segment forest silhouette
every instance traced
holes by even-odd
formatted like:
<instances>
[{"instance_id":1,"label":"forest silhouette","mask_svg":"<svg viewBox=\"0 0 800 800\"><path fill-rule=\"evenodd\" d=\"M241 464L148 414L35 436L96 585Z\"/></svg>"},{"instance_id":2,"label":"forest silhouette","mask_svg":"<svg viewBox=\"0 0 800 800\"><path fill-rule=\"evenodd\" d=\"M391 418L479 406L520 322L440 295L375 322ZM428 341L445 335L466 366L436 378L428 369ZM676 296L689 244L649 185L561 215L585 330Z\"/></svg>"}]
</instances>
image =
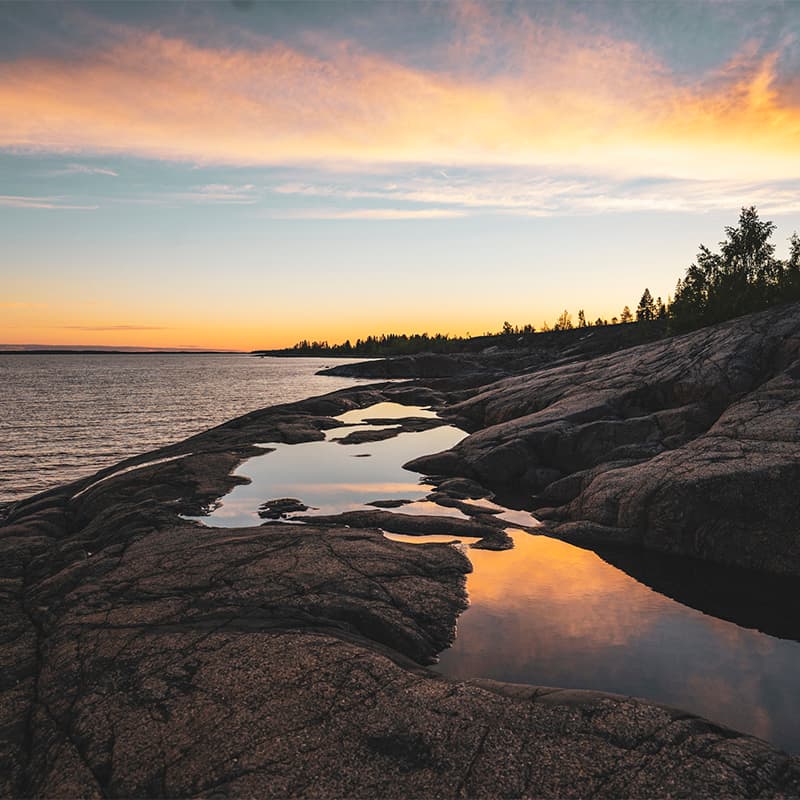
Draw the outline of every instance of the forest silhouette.
<instances>
[{"instance_id":1,"label":"forest silhouette","mask_svg":"<svg viewBox=\"0 0 800 800\"><path fill-rule=\"evenodd\" d=\"M795 231L789 239L789 257L785 260L774 258L775 247L771 240L777 226L771 221L761 220L755 207L742 207L737 226L725 226L725 239L721 241L717 253L701 243L696 259L677 283L674 296L665 302L659 297L653 298L649 288L645 288L634 313L626 304L618 317L588 321L584 309L578 309L576 322L566 308L551 326L545 321L538 331L531 323L516 327L506 320L499 331L485 333L480 337L461 337L438 333L397 334L387 333L332 345L325 341L302 340L289 349L255 352L279 355L374 356L408 355L423 352L449 353L473 350L478 339L483 347L505 343L534 334L601 326L629 324L647 325L659 321L665 335L689 331L779 304L800 299L800 238Z\"/></svg>"}]
</instances>

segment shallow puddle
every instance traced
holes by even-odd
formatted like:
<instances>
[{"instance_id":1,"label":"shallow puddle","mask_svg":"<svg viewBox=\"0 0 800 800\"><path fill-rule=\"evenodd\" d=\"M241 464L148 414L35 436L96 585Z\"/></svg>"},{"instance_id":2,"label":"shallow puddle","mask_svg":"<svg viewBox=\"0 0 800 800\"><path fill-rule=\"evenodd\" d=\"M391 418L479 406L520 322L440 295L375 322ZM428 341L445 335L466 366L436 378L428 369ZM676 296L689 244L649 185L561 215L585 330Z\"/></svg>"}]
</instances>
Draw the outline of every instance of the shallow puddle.
<instances>
[{"instance_id":1,"label":"shallow puddle","mask_svg":"<svg viewBox=\"0 0 800 800\"><path fill-rule=\"evenodd\" d=\"M383 532L384 536L392 541L415 544L461 544L466 545L476 543L479 539L474 537L447 535L434 535L416 536L404 534L398 534L390 532Z\"/></svg>"},{"instance_id":2,"label":"shallow puddle","mask_svg":"<svg viewBox=\"0 0 800 800\"><path fill-rule=\"evenodd\" d=\"M358 430L378 430L398 426L381 423L376 425L360 424L366 419L435 418L435 413L426 409L382 402L369 408L346 412L337 418L348 425L327 431L325 440L291 445L267 443L274 451L247 460L236 469L234 474L247 477L252 482L235 487L208 516L191 518L210 526L237 527L257 525L264 521L258 516L259 506L267 500L287 497L299 499L310 508L302 515L328 515L354 510L377 510L368 503L383 500L411 500L416 502L391 509L394 513L446 515L466 519L460 511L432 504L424 499L433 489L432 485L420 483L420 474L402 469L402 464L424 453L431 453L451 448L467 434L451 426L442 426L423 431L400 433L390 439L360 444L340 444L336 440Z\"/></svg>"},{"instance_id":3,"label":"shallow puddle","mask_svg":"<svg viewBox=\"0 0 800 800\"><path fill-rule=\"evenodd\" d=\"M671 594L721 616L753 624L739 609L720 606L718 587L743 583L735 572L693 561L625 551L621 570L596 554L550 538L514 530L514 526L537 524L528 512L507 509L487 499L466 502L501 512L498 516L508 522L515 546L511 551L495 552L468 547L478 540L457 535L413 536L385 533L393 541L418 545L459 542L475 568L467 578L470 606L458 619L457 639L442 655L436 670L458 679L489 678L501 681L609 691L673 705L763 738L789 751L800 752L800 727L796 713L800 687L800 645L794 624L785 626L791 638L778 638L702 612L649 588L630 574L651 575L638 561L669 561ZM268 443L275 451L246 460L235 472L251 479L251 483L236 487L209 516L197 518L207 525L229 527L260 525L258 508L265 501L282 497L297 498L312 508L305 515L376 509L366 504L378 500L412 500L390 511L400 514L432 514L467 519L460 510L440 506L424 499L434 488L400 465L421 455L450 448L466 435L451 425L400 434L382 441L350 445L335 441L356 430L394 428L402 418L436 416L429 410L386 403L339 416L348 425L328 431L325 441L291 445ZM761 611L762 620L795 613L792 603L782 599ZM752 607L765 602L762 591L752 590ZM794 583L780 596L792 598Z\"/></svg>"}]
</instances>

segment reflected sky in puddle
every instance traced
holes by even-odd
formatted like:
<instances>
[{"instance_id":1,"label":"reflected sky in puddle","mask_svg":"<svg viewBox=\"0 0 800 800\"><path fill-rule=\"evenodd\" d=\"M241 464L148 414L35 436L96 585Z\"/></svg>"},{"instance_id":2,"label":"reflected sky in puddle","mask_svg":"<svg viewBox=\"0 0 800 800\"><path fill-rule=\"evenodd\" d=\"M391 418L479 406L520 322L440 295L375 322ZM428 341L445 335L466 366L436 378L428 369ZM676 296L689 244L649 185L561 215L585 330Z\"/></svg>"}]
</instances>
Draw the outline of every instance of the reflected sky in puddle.
<instances>
[{"instance_id":1,"label":"reflected sky in puddle","mask_svg":"<svg viewBox=\"0 0 800 800\"><path fill-rule=\"evenodd\" d=\"M377 430L385 425L358 425L365 419L422 417L435 418L435 413L425 409L390 403L381 403L365 409L350 411L337 417L348 425L327 431L326 440L291 445L268 443L275 451L246 460L234 473L247 477L251 482L234 488L209 516L192 518L210 526L235 527L258 525L262 522L258 515L258 507L267 500L287 497L299 499L313 509L303 514L329 515L356 509L377 510L364 504L378 500L407 499L419 502L393 509L395 513L434 514L465 518L461 512L423 501L433 487L421 483L419 474L403 469L402 464L424 453L432 453L451 448L467 434L451 426L442 426L419 432L401 433L387 440L351 445L338 444L335 440L355 430Z\"/></svg>"},{"instance_id":2,"label":"reflected sky in puddle","mask_svg":"<svg viewBox=\"0 0 800 800\"><path fill-rule=\"evenodd\" d=\"M387 539L398 542L417 544L471 544L479 541L477 537L473 537L446 535L435 535L417 536L402 534L398 534L384 531L383 534Z\"/></svg>"},{"instance_id":3,"label":"reflected sky in puddle","mask_svg":"<svg viewBox=\"0 0 800 800\"><path fill-rule=\"evenodd\" d=\"M475 571L468 578L470 606L459 618L456 642L442 654L437 670L454 678L490 678L503 681L610 691L674 705L766 739L793 752L800 750L800 725L797 720L797 700L800 695L800 642L779 639L714 618L658 594L590 552L547 537L511 531L516 548L503 552L468 550Z\"/></svg>"},{"instance_id":4,"label":"reflected sky in puddle","mask_svg":"<svg viewBox=\"0 0 800 800\"><path fill-rule=\"evenodd\" d=\"M401 419L410 417L435 419L438 415L432 410L417 406L409 406L391 402L383 402L361 409L354 409L337 416L336 418L348 425L359 424L367 420L374 420L383 419L390 420Z\"/></svg>"},{"instance_id":5,"label":"reflected sky in puddle","mask_svg":"<svg viewBox=\"0 0 800 800\"><path fill-rule=\"evenodd\" d=\"M676 706L761 737L785 749L800 752L800 728L795 715L800 692L800 642L780 639L702 613L652 590L593 553L547 537L512 530L516 548L501 552L471 549L475 539L457 536L411 536L386 533L388 539L416 544L461 542L475 569L467 578L470 606L459 618L456 642L442 654L437 670L456 679L490 678L502 681L600 690L642 697ZM326 441L292 445L276 444L273 452L247 460L235 472L250 478L252 483L236 487L210 516L198 518L207 525L229 527L259 525L258 507L268 499L294 497L317 509L306 514L331 514L370 507L364 504L377 500L408 499L416 502L390 510L394 513L419 513L465 517L459 510L439 506L423 499L433 488L400 466L413 458L453 447L466 434L450 425L399 435L387 440L354 445L340 445L335 439L366 426L363 420L386 420L435 415L431 411L389 403L345 413L339 418L349 426L328 431ZM503 509L500 517L514 526L537 524L528 512L506 509L488 500L471 500L472 505Z\"/></svg>"},{"instance_id":6,"label":"reflected sky in puddle","mask_svg":"<svg viewBox=\"0 0 800 800\"><path fill-rule=\"evenodd\" d=\"M491 515L498 519L502 519L511 525L515 525L531 527L538 527L542 524L528 511L511 509L501 506L486 498L468 500L466 504L477 506L484 508L497 510L499 513Z\"/></svg>"},{"instance_id":7,"label":"reflected sky in puddle","mask_svg":"<svg viewBox=\"0 0 800 800\"><path fill-rule=\"evenodd\" d=\"M416 501L396 508L388 509L394 513L401 514L424 515L447 516L460 519L469 519L470 517L459 510L455 508L446 507L430 501Z\"/></svg>"}]
</instances>

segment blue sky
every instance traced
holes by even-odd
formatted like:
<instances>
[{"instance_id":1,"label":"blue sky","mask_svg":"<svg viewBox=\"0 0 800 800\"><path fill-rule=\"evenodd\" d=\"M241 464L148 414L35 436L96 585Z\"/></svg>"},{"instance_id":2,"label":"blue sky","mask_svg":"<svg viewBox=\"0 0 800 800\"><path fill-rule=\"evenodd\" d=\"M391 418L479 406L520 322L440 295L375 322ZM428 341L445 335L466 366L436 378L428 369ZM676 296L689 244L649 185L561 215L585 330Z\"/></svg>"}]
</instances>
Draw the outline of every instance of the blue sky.
<instances>
[{"instance_id":1,"label":"blue sky","mask_svg":"<svg viewBox=\"0 0 800 800\"><path fill-rule=\"evenodd\" d=\"M702 243L714 245L746 204L777 222L779 256L800 215L800 47L800 5L793 3L327 3L0 4L0 258L0 342L259 348L290 344L300 338L350 339L383 331L485 332L503 323L552 322L562 309L610 318L637 301L645 286L666 298Z\"/></svg>"}]
</instances>

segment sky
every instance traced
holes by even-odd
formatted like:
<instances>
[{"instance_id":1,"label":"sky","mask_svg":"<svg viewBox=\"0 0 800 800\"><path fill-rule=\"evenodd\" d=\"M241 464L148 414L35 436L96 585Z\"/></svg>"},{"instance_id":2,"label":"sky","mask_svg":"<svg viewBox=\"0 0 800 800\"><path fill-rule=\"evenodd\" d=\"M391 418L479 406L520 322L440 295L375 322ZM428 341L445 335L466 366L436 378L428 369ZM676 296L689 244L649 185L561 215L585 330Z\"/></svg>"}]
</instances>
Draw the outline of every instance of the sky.
<instances>
[{"instance_id":1,"label":"sky","mask_svg":"<svg viewBox=\"0 0 800 800\"><path fill-rule=\"evenodd\" d=\"M511 324L551 324L563 309L609 319L637 303L645 287L666 299L703 243L714 247L745 205L777 223L777 255L786 256L788 238L800 224L800 3L794 2L454 2L239 2L0 3L0 343L254 349L288 346L302 338L341 341L384 332L479 334Z\"/></svg>"}]
</instances>

